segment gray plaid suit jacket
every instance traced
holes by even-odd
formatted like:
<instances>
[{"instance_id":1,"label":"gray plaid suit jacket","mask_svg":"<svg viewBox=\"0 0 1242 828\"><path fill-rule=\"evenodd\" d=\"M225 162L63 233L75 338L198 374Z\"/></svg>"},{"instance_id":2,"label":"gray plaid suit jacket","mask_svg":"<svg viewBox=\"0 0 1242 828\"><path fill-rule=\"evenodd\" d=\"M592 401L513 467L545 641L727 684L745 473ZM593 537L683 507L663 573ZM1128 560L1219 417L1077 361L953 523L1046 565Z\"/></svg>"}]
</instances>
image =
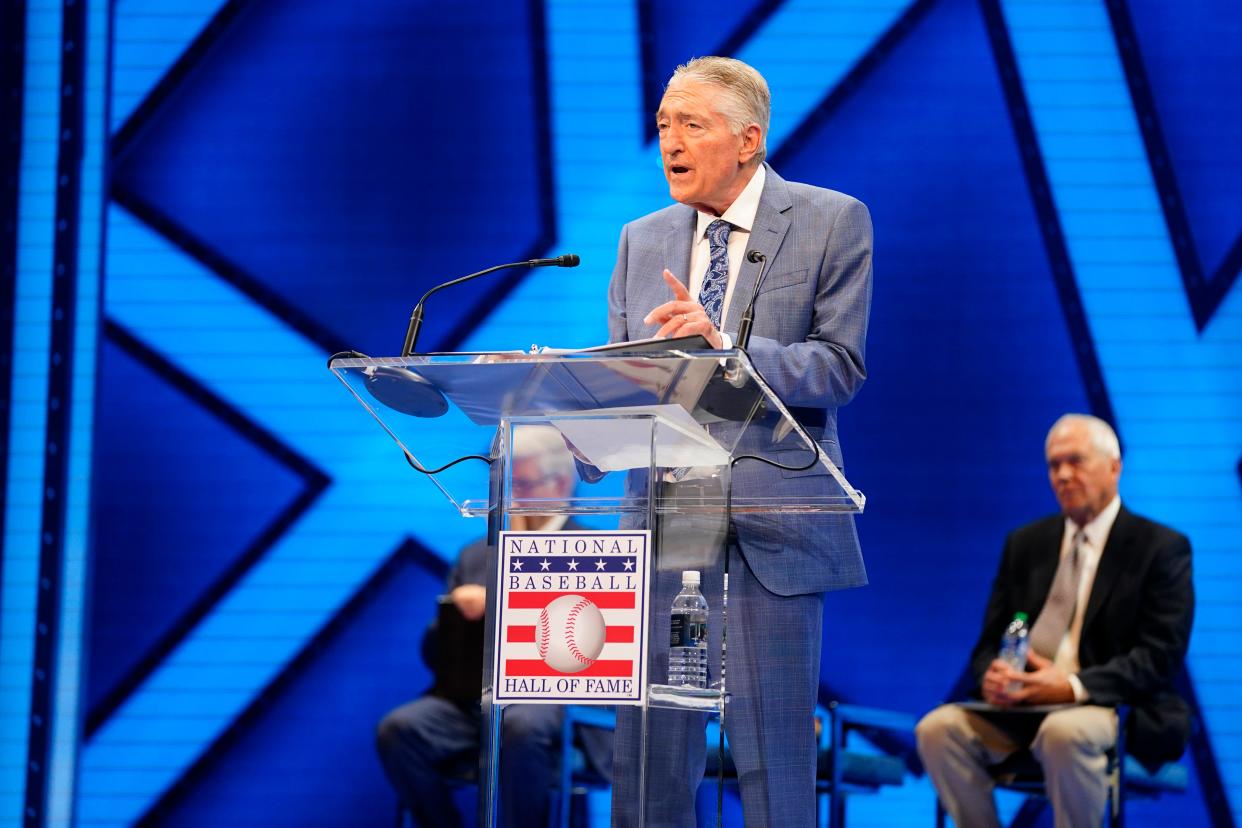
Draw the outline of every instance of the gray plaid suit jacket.
<instances>
[{"instance_id":1,"label":"gray plaid suit jacket","mask_svg":"<svg viewBox=\"0 0 1242 828\"><path fill-rule=\"evenodd\" d=\"M748 249L764 253L770 269L756 303L755 320L748 352L756 368L786 405L814 411L803 423L837 465L843 466L837 431L837 409L851 400L866 377L864 353L872 287L872 226L868 210L860 201L838 192L784 180L769 167ZM745 515L735 519L740 547L749 565L765 588L779 595L806 594L866 584L866 575L851 515L779 516ZM686 284L697 212L689 206L676 204L625 225L609 293L609 335L612 342L652 337L657 327L642 324L649 311L672 298L661 274L666 267ZM743 462L734 469L734 491L794 496L814 494L830 485L830 477L817 471L789 472L755 462ZM723 329L734 335L744 308L754 291L760 265L743 261ZM788 466L806 465L810 453L797 450L791 437L788 449L767 446L768 455Z\"/></svg>"}]
</instances>

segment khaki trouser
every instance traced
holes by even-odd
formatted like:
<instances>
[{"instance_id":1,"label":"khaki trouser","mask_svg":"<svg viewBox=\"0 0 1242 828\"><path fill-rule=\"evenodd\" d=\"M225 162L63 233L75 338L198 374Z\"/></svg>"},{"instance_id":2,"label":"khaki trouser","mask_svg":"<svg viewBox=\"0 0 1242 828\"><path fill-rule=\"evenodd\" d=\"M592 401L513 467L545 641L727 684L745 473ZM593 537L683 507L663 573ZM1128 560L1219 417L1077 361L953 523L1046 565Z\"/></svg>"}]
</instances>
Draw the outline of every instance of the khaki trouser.
<instances>
[{"instance_id":1,"label":"khaki trouser","mask_svg":"<svg viewBox=\"0 0 1242 828\"><path fill-rule=\"evenodd\" d=\"M1107 752L1117 743L1117 717L1113 708L1085 705L1054 711L1039 719L1035 716L991 717L948 704L934 709L916 727L919 752L942 802L958 828L1000 828L992 793L993 782L986 769L1026 745L1043 767L1048 795L1054 810L1056 828L1099 828L1107 802L1108 782Z\"/></svg>"}]
</instances>

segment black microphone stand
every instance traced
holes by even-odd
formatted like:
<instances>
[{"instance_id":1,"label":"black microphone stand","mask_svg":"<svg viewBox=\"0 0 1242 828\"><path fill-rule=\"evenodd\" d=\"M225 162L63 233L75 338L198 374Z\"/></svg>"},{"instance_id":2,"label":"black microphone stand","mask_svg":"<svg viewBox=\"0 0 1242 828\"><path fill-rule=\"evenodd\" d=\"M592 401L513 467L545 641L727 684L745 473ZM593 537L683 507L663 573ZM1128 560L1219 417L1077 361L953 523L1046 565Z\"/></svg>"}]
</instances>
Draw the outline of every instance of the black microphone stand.
<instances>
[{"instance_id":1,"label":"black microphone stand","mask_svg":"<svg viewBox=\"0 0 1242 828\"><path fill-rule=\"evenodd\" d=\"M544 266L577 267L581 259L575 254L567 254L553 258L535 259L498 265L434 286L423 295L412 312L401 353L402 358L410 356L413 352L416 341L423 319L423 310L426 300L434 293L445 288L504 269L516 267L527 267L531 268Z\"/></svg>"},{"instance_id":2,"label":"black microphone stand","mask_svg":"<svg viewBox=\"0 0 1242 828\"><path fill-rule=\"evenodd\" d=\"M757 278L755 287L750 300L743 313L739 324L737 338L734 344L740 350L745 351L747 347L753 326L755 305L764 280L767 274L767 259L766 255L757 250L750 250L746 256L747 261L760 264L760 272Z\"/></svg>"}]
</instances>

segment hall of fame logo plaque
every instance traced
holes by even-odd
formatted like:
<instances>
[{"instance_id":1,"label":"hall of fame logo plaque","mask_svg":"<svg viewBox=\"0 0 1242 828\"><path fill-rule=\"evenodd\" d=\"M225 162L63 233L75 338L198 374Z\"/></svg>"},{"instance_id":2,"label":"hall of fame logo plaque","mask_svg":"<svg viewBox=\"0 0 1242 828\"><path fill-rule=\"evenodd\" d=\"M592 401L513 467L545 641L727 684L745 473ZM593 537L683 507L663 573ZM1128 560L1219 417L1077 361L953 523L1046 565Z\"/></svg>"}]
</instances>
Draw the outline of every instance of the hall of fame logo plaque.
<instances>
[{"instance_id":1,"label":"hall of fame logo plaque","mask_svg":"<svg viewBox=\"0 0 1242 828\"><path fill-rule=\"evenodd\" d=\"M493 682L495 703L598 704L643 704L646 691L648 575L650 533L646 531L574 531L546 532L501 532L498 564L497 615Z\"/></svg>"}]
</instances>

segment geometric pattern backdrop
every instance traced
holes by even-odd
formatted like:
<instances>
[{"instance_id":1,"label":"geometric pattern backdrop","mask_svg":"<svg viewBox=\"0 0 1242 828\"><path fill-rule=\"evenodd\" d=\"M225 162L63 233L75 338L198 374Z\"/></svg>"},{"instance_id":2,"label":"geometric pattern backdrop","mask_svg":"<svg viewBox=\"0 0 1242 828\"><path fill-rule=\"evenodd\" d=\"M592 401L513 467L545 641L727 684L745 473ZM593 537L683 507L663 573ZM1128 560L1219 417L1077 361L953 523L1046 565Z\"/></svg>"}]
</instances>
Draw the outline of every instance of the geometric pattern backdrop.
<instances>
[{"instance_id":1,"label":"geometric pattern backdrop","mask_svg":"<svg viewBox=\"0 0 1242 828\"><path fill-rule=\"evenodd\" d=\"M1199 707L1188 795L1130 806L1135 824L1233 825L1242 806L1242 372L1242 15L1234 3L1143 0L752 0L725 5L661 0L591 4L562 0L454 4L381 0L115 0L99 42L111 56L99 81L106 152L84 162L110 174L93 248L103 274L94 359L73 369L94 382L88 578L67 600L82 616L75 658L82 736L66 749L77 783L54 791L82 825L377 825L392 822L393 799L372 752L372 729L382 714L428 685L418 644L455 551L486 527L455 516L436 489L414 476L323 366L331 351L395 354L411 306L431 284L496 263L574 251L583 267L504 273L431 299L420 350L590 346L605 339L604 295L622 222L667 204L650 115L672 68L693 54L732 54L759 67L774 91L769 160L784 177L845 191L868 204L876 226L876 277L865 389L840 415L849 479L869 497L859 524L871 585L827 598L820 696L923 713L951 692L964 668L1006 531L1055 508L1042 466L1042 436L1062 411L1090 411L1113 421L1126 449L1122 493L1130 507L1181 528L1193 539L1198 610L1184 687ZM899 792L851 804L852 825L920 825L932 819L931 787L915 777ZM17 825L24 779L12 764L0 822ZM4 557L19 548L10 500ZM873 746L911 756L909 742ZM20 697L3 715L24 722ZM9 491L22 480L6 457Z\"/></svg>"}]
</instances>

